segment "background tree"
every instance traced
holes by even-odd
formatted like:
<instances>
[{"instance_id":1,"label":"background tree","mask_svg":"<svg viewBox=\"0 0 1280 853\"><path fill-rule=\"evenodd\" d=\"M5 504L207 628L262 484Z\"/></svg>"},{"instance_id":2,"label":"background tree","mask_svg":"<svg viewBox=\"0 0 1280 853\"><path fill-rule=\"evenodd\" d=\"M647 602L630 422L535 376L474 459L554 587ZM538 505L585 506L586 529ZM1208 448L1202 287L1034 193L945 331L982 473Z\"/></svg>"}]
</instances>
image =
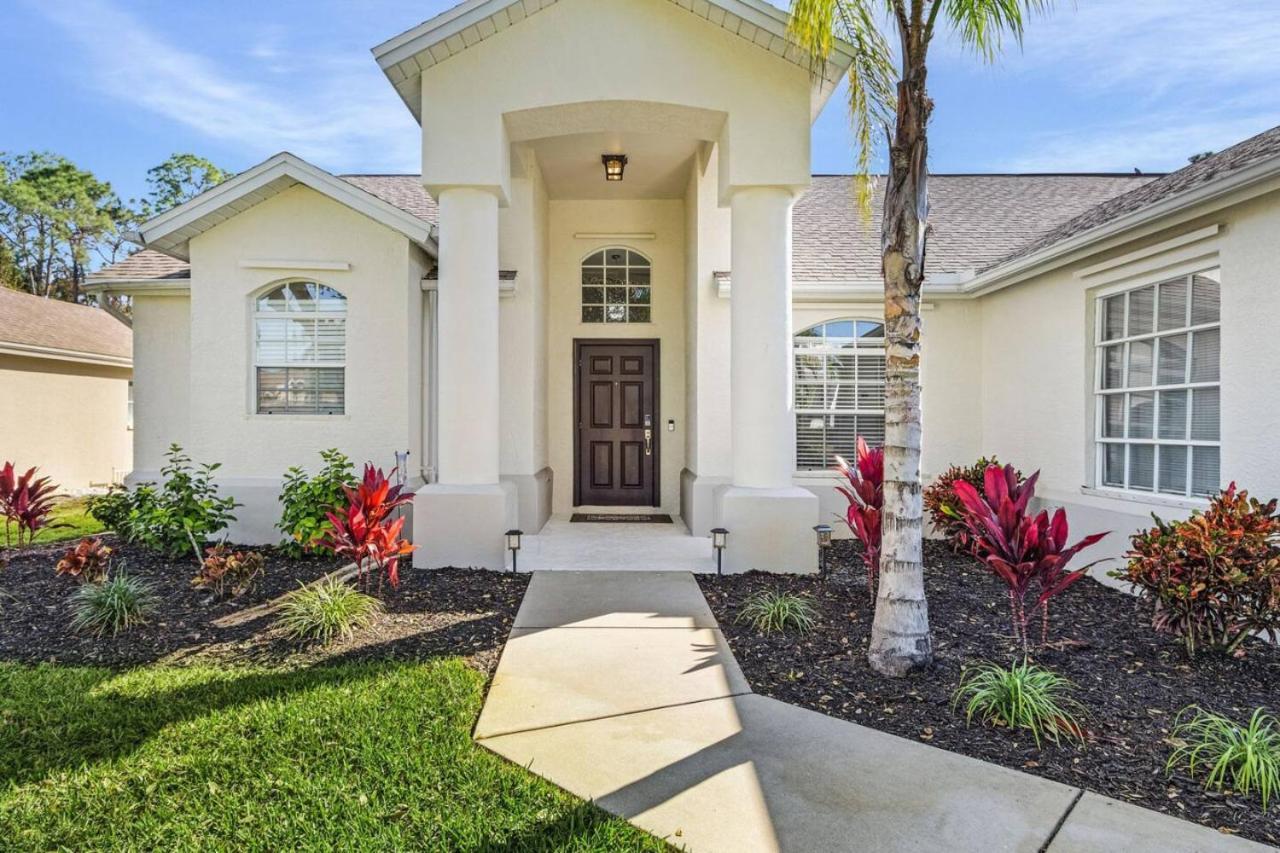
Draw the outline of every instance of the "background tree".
<instances>
[{"instance_id":1,"label":"background tree","mask_svg":"<svg viewBox=\"0 0 1280 853\"><path fill-rule=\"evenodd\" d=\"M207 159L191 153L175 153L162 163L147 172L147 183L150 189L147 196L136 204L140 220L148 219L182 203L234 176L232 172L222 169Z\"/></svg>"},{"instance_id":2,"label":"background tree","mask_svg":"<svg viewBox=\"0 0 1280 853\"><path fill-rule=\"evenodd\" d=\"M869 170L875 127L883 123L889 146L889 166L884 194L881 251L885 296L886 345L885 462L880 575L869 653L871 667L884 674L902 675L928 664L933 659L922 565L923 524L920 470L921 424L919 371L921 323L919 301L924 274L929 211L927 185L928 125L933 103L927 93L927 56L939 21L988 62L998 55L1006 34L1020 41L1028 14L1049 9L1053 0L793 0L789 28L794 41L810 56L812 73L819 74L839 37L854 46L854 59L848 75L850 113L857 145L857 185L860 205L868 215L872 184Z\"/></svg>"}]
</instances>

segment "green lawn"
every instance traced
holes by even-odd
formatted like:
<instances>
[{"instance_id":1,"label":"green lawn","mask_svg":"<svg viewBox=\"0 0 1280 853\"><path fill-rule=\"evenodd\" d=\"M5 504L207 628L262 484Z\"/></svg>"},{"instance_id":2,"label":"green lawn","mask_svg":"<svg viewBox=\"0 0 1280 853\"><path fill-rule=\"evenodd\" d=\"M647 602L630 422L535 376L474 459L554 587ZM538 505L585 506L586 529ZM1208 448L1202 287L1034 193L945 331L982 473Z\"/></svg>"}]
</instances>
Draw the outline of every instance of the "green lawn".
<instances>
[{"instance_id":1,"label":"green lawn","mask_svg":"<svg viewBox=\"0 0 1280 853\"><path fill-rule=\"evenodd\" d=\"M87 499L82 497L61 499L51 514L50 525L39 531L34 540L36 544L45 544L74 539L103 532L104 526L87 513Z\"/></svg>"},{"instance_id":2,"label":"green lawn","mask_svg":"<svg viewBox=\"0 0 1280 853\"><path fill-rule=\"evenodd\" d=\"M670 849L658 841L472 744L469 733L482 702L483 676L454 658L419 663L333 664L292 671L203 667L146 667L120 673L95 668L0 664L0 839L21 849L320 849L541 850L605 851Z\"/></svg>"}]
</instances>

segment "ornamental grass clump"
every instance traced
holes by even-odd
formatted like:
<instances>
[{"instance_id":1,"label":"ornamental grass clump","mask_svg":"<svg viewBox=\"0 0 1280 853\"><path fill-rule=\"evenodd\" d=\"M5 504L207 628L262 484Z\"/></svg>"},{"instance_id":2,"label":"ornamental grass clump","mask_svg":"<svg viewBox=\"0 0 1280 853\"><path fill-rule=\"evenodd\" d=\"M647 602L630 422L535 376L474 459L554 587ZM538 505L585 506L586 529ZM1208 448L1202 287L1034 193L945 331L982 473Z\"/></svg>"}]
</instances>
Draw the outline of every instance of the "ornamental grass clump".
<instances>
[{"instance_id":1,"label":"ornamental grass clump","mask_svg":"<svg viewBox=\"0 0 1280 853\"><path fill-rule=\"evenodd\" d=\"M304 586L293 592L283 602L277 624L287 638L300 641L313 641L326 645L337 639L350 639L358 629L368 626L383 609L380 601L355 589L344 580L333 574L309 586Z\"/></svg>"},{"instance_id":2,"label":"ornamental grass clump","mask_svg":"<svg viewBox=\"0 0 1280 853\"><path fill-rule=\"evenodd\" d=\"M871 599L875 599L880 559L881 537L881 519L883 507L884 451L882 447L871 449L860 435L856 442L855 464L851 465L842 457L837 456L837 473L845 479L848 485L835 487L848 501L845 522L863 546L862 557L866 572L868 591Z\"/></svg>"},{"instance_id":3,"label":"ornamental grass clump","mask_svg":"<svg viewBox=\"0 0 1280 853\"><path fill-rule=\"evenodd\" d=\"M740 611L735 621L739 623L747 623L762 633L768 634L793 630L803 634L813 630L818 618L818 613L809 596L789 593L763 592L751 597Z\"/></svg>"},{"instance_id":4,"label":"ornamental grass clump","mask_svg":"<svg viewBox=\"0 0 1280 853\"><path fill-rule=\"evenodd\" d=\"M1198 770L1208 770L1205 788L1219 791L1229 788L1245 796L1258 791L1264 812L1272 795L1280 790L1280 722L1261 708L1255 710L1247 724L1241 725L1227 717L1191 706L1179 715L1170 734L1175 748L1166 765L1167 772L1182 765L1194 776Z\"/></svg>"},{"instance_id":5,"label":"ornamental grass clump","mask_svg":"<svg viewBox=\"0 0 1280 853\"><path fill-rule=\"evenodd\" d=\"M991 724L1030 731L1038 748L1045 737L1057 744L1062 738L1084 741L1084 730L1079 720L1084 708L1070 695L1074 684L1048 669L1025 661L1006 668L987 662L966 670L953 696L952 708L964 703L967 723L971 724L976 716L982 724Z\"/></svg>"},{"instance_id":6,"label":"ornamental grass clump","mask_svg":"<svg viewBox=\"0 0 1280 853\"><path fill-rule=\"evenodd\" d=\"M1153 605L1152 627L1180 638L1189 658L1203 648L1242 657L1244 642L1254 631L1268 635L1274 642L1280 634L1280 518L1276 513L1277 500L1263 504L1232 484L1211 500L1209 508L1182 521L1165 522L1153 515L1156 526L1133 536L1126 566L1111 575L1130 584L1141 597Z\"/></svg>"},{"instance_id":7,"label":"ornamental grass clump","mask_svg":"<svg viewBox=\"0 0 1280 853\"><path fill-rule=\"evenodd\" d=\"M109 635L113 636L146 622L156 609L157 601L150 585L143 581L131 577L122 571L100 583L89 583L79 588L72 596L73 619L72 629L87 631L99 637Z\"/></svg>"}]
</instances>

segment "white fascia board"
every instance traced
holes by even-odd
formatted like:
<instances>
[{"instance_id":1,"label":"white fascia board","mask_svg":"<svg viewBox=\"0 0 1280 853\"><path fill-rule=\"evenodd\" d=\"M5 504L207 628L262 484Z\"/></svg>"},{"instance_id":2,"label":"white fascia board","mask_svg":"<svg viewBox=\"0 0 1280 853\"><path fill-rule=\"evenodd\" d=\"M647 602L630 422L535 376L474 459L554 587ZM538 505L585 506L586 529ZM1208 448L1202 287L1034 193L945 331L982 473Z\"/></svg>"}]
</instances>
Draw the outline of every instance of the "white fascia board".
<instances>
[{"instance_id":1,"label":"white fascia board","mask_svg":"<svg viewBox=\"0 0 1280 853\"><path fill-rule=\"evenodd\" d=\"M87 280L83 290L87 293L104 295L114 293L129 295L187 295L190 290L190 278L180 279L113 279Z\"/></svg>"},{"instance_id":2,"label":"white fascia board","mask_svg":"<svg viewBox=\"0 0 1280 853\"><path fill-rule=\"evenodd\" d=\"M245 172L142 224L138 229L144 245L152 245L188 230L199 234L203 220L214 216L236 201L284 178L302 184L408 237L434 253L435 249L435 233L431 224L287 152L282 152L255 166ZM189 237L183 236L173 245L159 250L184 260L189 260L186 244Z\"/></svg>"},{"instance_id":3,"label":"white fascia board","mask_svg":"<svg viewBox=\"0 0 1280 853\"><path fill-rule=\"evenodd\" d=\"M131 357L127 357L17 343L0 341L0 355L18 356L90 364L129 368L133 367Z\"/></svg>"},{"instance_id":4,"label":"white fascia board","mask_svg":"<svg viewBox=\"0 0 1280 853\"><path fill-rule=\"evenodd\" d=\"M1218 200L1232 193L1243 190L1280 175L1280 155L1260 162L1219 180L1210 182L1144 207L1021 258L991 269L972 278L962 289L965 294L976 296L1004 288L1072 261L1075 253L1163 218L1185 212L1192 208Z\"/></svg>"}]
</instances>

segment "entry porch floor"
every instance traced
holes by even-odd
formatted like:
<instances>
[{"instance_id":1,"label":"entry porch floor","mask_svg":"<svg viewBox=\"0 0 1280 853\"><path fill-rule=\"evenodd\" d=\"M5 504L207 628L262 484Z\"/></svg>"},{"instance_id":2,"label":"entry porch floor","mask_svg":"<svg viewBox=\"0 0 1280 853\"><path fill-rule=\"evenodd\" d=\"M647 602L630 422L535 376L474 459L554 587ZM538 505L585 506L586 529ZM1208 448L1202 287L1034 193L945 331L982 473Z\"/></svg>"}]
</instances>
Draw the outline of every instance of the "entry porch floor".
<instances>
[{"instance_id":1,"label":"entry porch floor","mask_svg":"<svg viewBox=\"0 0 1280 853\"><path fill-rule=\"evenodd\" d=\"M556 515L537 534L524 536L517 566L521 572L566 570L651 571L657 565L664 570L699 573L716 571L710 539L691 535L681 519L676 515L671 523L639 523L571 522L568 515Z\"/></svg>"},{"instance_id":2,"label":"entry porch floor","mask_svg":"<svg viewBox=\"0 0 1280 853\"><path fill-rule=\"evenodd\" d=\"M680 849L733 853L780 851L1013 851L1063 853L1122 850L1132 853L1242 853L1267 847L1111 799L789 705L752 692L693 576L679 573L539 572L532 577L473 735L483 746L665 839ZM658 560L638 549L636 559Z\"/></svg>"}]
</instances>

